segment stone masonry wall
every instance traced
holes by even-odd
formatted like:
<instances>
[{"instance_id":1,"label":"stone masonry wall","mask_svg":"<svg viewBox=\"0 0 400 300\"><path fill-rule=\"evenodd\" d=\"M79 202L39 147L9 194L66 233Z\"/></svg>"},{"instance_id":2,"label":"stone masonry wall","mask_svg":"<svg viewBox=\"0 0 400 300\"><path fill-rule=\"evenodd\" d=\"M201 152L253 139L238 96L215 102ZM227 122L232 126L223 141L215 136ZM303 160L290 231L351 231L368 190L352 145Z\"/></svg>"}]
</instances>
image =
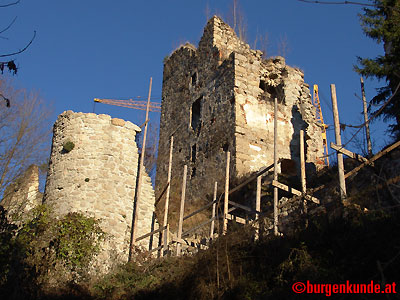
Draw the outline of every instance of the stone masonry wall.
<instances>
[{"instance_id":1,"label":"stone masonry wall","mask_svg":"<svg viewBox=\"0 0 400 300\"><path fill-rule=\"evenodd\" d=\"M302 128L306 133L306 158L310 169L319 168L323 162L319 157L323 155L321 128L317 125L308 85L304 83L303 74L301 70L287 66L283 58L262 59L262 51L253 50L238 38L233 30L219 18L214 16L207 24L202 37L197 48L190 44L183 45L171 54L164 66L161 119L156 181L156 197L160 195L167 182L170 136L174 134L174 143L170 209L169 222L173 231L179 210L180 187L184 163L188 165L187 199L185 214L196 209L211 200L215 180L219 182L219 193L223 190L227 149L231 152L230 182L232 186L242 178L272 163L273 159L273 127L274 119L273 98L278 97L278 152L280 157L291 161L295 166L294 172L299 173L299 133ZM157 206L157 213L160 221L164 205L163 197ZM192 224L200 221L193 219Z\"/></svg>"},{"instance_id":2,"label":"stone masonry wall","mask_svg":"<svg viewBox=\"0 0 400 300\"><path fill-rule=\"evenodd\" d=\"M11 184L5 189L4 196L0 204L6 209L9 215L13 217L14 220L24 216L32 209L38 205L41 204L43 195L39 190L39 170L37 165L30 165L26 171Z\"/></svg>"},{"instance_id":3,"label":"stone masonry wall","mask_svg":"<svg viewBox=\"0 0 400 300\"><path fill-rule=\"evenodd\" d=\"M267 60L261 59L257 52L252 51L248 53L235 54L236 125L235 133L236 141L236 164L237 176L243 176L262 167L273 163L274 125L274 98L278 98L278 133L277 144L279 157L294 161L296 169L291 171L299 174L300 164L299 159L300 155L299 146L300 130L305 130L306 160L310 168L314 169L322 167L324 163L320 158L323 154L323 147L321 129L315 120L315 110L313 106L308 85L304 83L303 74L300 70L287 66L284 59L280 57Z\"/></svg>"},{"instance_id":4,"label":"stone masonry wall","mask_svg":"<svg viewBox=\"0 0 400 300\"><path fill-rule=\"evenodd\" d=\"M99 261L108 261L112 259L119 261L126 261L128 256L136 180L138 168L138 151L134 136L141 131L139 127L130 122L104 115L77 113L66 111L59 116L54 126L52 148L48 175L46 183L44 202L48 204L53 208L56 215L62 216L70 212L81 212L102 220L101 225L104 231L110 236L103 246L103 251L100 255ZM139 213L138 226L138 236L151 231L154 208L154 194L150 179L146 174L143 183L141 202L138 208ZM69 141L74 144L74 148L68 153L62 146ZM140 244L148 248L149 239L145 239Z\"/></svg>"},{"instance_id":5,"label":"stone masonry wall","mask_svg":"<svg viewBox=\"0 0 400 300\"><path fill-rule=\"evenodd\" d=\"M160 194L167 182L170 136L174 134L174 146L169 221L172 231L176 228L179 210L181 183L184 163L188 165L188 171L185 214L197 209L211 199L213 189L203 189L213 185L215 180L223 182L225 170L226 150L235 151L234 144L234 103L233 88L234 80L233 59L229 58L221 62L218 49L212 47L213 39L213 30L212 26L207 26L198 50L188 44L184 45L174 52L164 66L161 119L156 181L156 196ZM162 223L164 203L165 196L157 205L158 219ZM184 228L198 222L201 216L196 216L184 222ZM218 190L223 191L221 183Z\"/></svg>"}]
</instances>

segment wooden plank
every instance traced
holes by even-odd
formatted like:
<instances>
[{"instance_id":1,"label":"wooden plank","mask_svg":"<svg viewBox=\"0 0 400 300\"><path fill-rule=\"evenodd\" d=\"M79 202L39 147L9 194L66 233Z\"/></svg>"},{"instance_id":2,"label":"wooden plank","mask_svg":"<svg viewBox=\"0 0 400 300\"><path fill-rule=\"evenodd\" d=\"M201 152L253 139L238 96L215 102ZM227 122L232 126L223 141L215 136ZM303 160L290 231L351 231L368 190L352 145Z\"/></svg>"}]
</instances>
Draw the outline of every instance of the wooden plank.
<instances>
[{"instance_id":1,"label":"wooden plank","mask_svg":"<svg viewBox=\"0 0 400 300\"><path fill-rule=\"evenodd\" d=\"M155 202L155 206L158 204L162 197L165 193L169 185L169 181L165 186L160 195L156 200Z\"/></svg>"},{"instance_id":2,"label":"wooden plank","mask_svg":"<svg viewBox=\"0 0 400 300\"><path fill-rule=\"evenodd\" d=\"M227 219L229 220L236 221L236 222L241 224L245 224L247 223L245 219L237 216L235 216L231 214L227 214Z\"/></svg>"},{"instance_id":3,"label":"wooden plank","mask_svg":"<svg viewBox=\"0 0 400 300\"><path fill-rule=\"evenodd\" d=\"M305 193L306 191L306 179L305 160L304 139L304 131L302 130L300 130L300 158L301 176L301 180L302 192Z\"/></svg>"},{"instance_id":4,"label":"wooden plank","mask_svg":"<svg viewBox=\"0 0 400 300\"><path fill-rule=\"evenodd\" d=\"M181 239L182 235L183 221L184 209L185 195L186 189L187 169L187 165L184 165L184 171L182 183L181 206L180 204L180 214L178 228L178 239ZM181 254L181 244L179 243L177 243L177 256L180 256Z\"/></svg>"},{"instance_id":5,"label":"wooden plank","mask_svg":"<svg viewBox=\"0 0 400 300\"><path fill-rule=\"evenodd\" d=\"M363 109L366 132L366 135L368 152L368 156L369 158L372 157L372 145L370 137L370 132L368 116L367 109L366 97L365 95L364 82L363 77L360 77L361 89L362 93Z\"/></svg>"},{"instance_id":6,"label":"wooden plank","mask_svg":"<svg viewBox=\"0 0 400 300\"><path fill-rule=\"evenodd\" d=\"M217 182L216 180L214 188L213 201L212 214L211 219L212 219L211 223L210 234L210 238L213 238L215 225L215 219L216 207L217 189Z\"/></svg>"},{"instance_id":7,"label":"wooden plank","mask_svg":"<svg viewBox=\"0 0 400 300\"><path fill-rule=\"evenodd\" d=\"M160 250L165 246L163 245L161 245L156 248L152 248L154 249L149 250L150 253Z\"/></svg>"},{"instance_id":8,"label":"wooden plank","mask_svg":"<svg viewBox=\"0 0 400 300\"><path fill-rule=\"evenodd\" d=\"M261 184L262 186L261 178L262 180L261 176L258 176L257 179L256 199L255 208L256 206L256 219L258 214L259 213L261 212Z\"/></svg>"},{"instance_id":9,"label":"wooden plank","mask_svg":"<svg viewBox=\"0 0 400 300\"><path fill-rule=\"evenodd\" d=\"M274 166L274 164L272 164L267 167L263 168L258 172L252 176L250 177L242 183L237 186L233 188L229 191L229 194L231 194L235 192L241 188L245 186L249 183L256 179L258 177L262 175L273 168ZM278 163L280 161L279 159Z\"/></svg>"},{"instance_id":10,"label":"wooden plank","mask_svg":"<svg viewBox=\"0 0 400 300\"><path fill-rule=\"evenodd\" d=\"M211 218L195 226L188 230L183 233L182 232L182 237L186 237L187 236L191 233L204 226L208 224L217 218L215 217L213 218Z\"/></svg>"},{"instance_id":11,"label":"wooden plank","mask_svg":"<svg viewBox=\"0 0 400 300\"><path fill-rule=\"evenodd\" d=\"M136 241L137 242L150 236L160 232L164 230L166 228L164 227L160 227L159 229L152 231L137 238Z\"/></svg>"},{"instance_id":12,"label":"wooden plank","mask_svg":"<svg viewBox=\"0 0 400 300\"><path fill-rule=\"evenodd\" d=\"M227 151L226 156L226 170L225 187L224 204L224 208L223 212L224 216L223 221L223 234L225 235L227 232L227 219L226 219L228 211L229 191L229 178L230 158L230 153L231 152Z\"/></svg>"},{"instance_id":13,"label":"wooden plank","mask_svg":"<svg viewBox=\"0 0 400 300\"><path fill-rule=\"evenodd\" d=\"M230 200L228 202L229 204L237 207L252 213L255 214L257 214L257 211L253 210L249 207L238 203Z\"/></svg>"},{"instance_id":14,"label":"wooden plank","mask_svg":"<svg viewBox=\"0 0 400 300\"><path fill-rule=\"evenodd\" d=\"M368 160L368 159L358 154L352 152L340 146L336 145L336 144L331 142L330 145L331 148L342 153L347 156L353 159L357 160L361 162L367 162Z\"/></svg>"},{"instance_id":15,"label":"wooden plank","mask_svg":"<svg viewBox=\"0 0 400 300\"><path fill-rule=\"evenodd\" d=\"M273 180L272 185L275 187L288 192L298 196L302 196L302 192L301 192L286 185L275 180Z\"/></svg>"},{"instance_id":16,"label":"wooden plank","mask_svg":"<svg viewBox=\"0 0 400 300\"><path fill-rule=\"evenodd\" d=\"M184 217L183 220L185 220L195 215L208 208L217 202L215 199L214 201L213 201L198 209Z\"/></svg>"},{"instance_id":17,"label":"wooden plank","mask_svg":"<svg viewBox=\"0 0 400 300\"><path fill-rule=\"evenodd\" d=\"M375 155L370 159L366 162L362 163L362 164L355 168L351 171L345 174L345 178L346 178L354 174L355 174L362 168L386 154L398 147L400 145L400 141L397 142L389 147L381 151Z\"/></svg>"},{"instance_id":18,"label":"wooden plank","mask_svg":"<svg viewBox=\"0 0 400 300\"><path fill-rule=\"evenodd\" d=\"M205 225L206 225L214 220L215 220L224 216L216 215L214 217L209 219L210 220L205 221L202 223L188 230L181 235L184 236L189 236L187 235L193 232L199 228ZM232 207L228 209L228 214L233 211L237 209L236 207ZM260 215L262 215L261 213Z\"/></svg>"},{"instance_id":19,"label":"wooden plank","mask_svg":"<svg viewBox=\"0 0 400 300\"><path fill-rule=\"evenodd\" d=\"M301 177L301 182L302 192L304 196L306 193L306 176L305 157L304 137L304 131L300 129L300 157ZM307 211L307 200L303 199L303 211L306 216L306 227L308 226Z\"/></svg>"},{"instance_id":20,"label":"wooden plank","mask_svg":"<svg viewBox=\"0 0 400 300\"><path fill-rule=\"evenodd\" d=\"M138 226L138 211L140 206L142 185L144 164L145 151L146 147L146 141L148 124L146 122L145 128L143 134L143 138L139 166L137 182L136 197L134 215L132 221L131 239L130 244L130 249L128 257L128 261L132 261L132 255L135 243L136 243L136 238ZM150 83L147 103L146 108L146 116L145 120L148 121L149 110L151 94L152 86L152 77L150 77Z\"/></svg>"},{"instance_id":21,"label":"wooden plank","mask_svg":"<svg viewBox=\"0 0 400 300\"><path fill-rule=\"evenodd\" d=\"M278 121L277 123L278 116L277 103L277 99L275 96L274 103L274 155L274 181L278 181L278 172L277 168L278 164L277 141L278 129ZM274 235L278 235L278 207L277 209L278 203L278 188L274 186L273 194L274 196L273 207L274 223L273 221L274 227Z\"/></svg>"},{"instance_id":22,"label":"wooden plank","mask_svg":"<svg viewBox=\"0 0 400 300\"><path fill-rule=\"evenodd\" d=\"M189 246L188 242L183 239L179 240L176 238L174 238L173 242L184 244L186 244L184 245L190 248L196 249L198 247L190 245ZM205 242L201 241L199 242L194 244L199 245L201 245L208 246L206 240Z\"/></svg>"},{"instance_id":23,"label":"wooden plank","mask_svg":"<svg viewBox=\"0 0 400 300\"><path fill-rule=\"evenodd\" d=\"M164 255L164 252L168 253L169 237L169 224L167 223L165 230L163 232L163 251L161 251L161 257L165 256Z\"/></svg>"},{"instance_id":24,"label":"wooden plank","mask_svg":"<svg viewBox=\"0 0 400 300\"><path fill-rule=\"evenodd\" d=\"M279 182L274 180L272 183L273 186L280 189L288 192L298 196L304 196L305 198L306 199L314 202L315 203L320 204L320 203L319 199L316 198L306 194L303 194L302 192L288 186Z\"/></svg>"},{"instance_id":25,"label":"wooden plank","mask_svg":"<svg viewBox=\"0 0 400 300\"><path fill-rule=\"evenodd\" d=\"M228 213L229 213L237 209L237 207L232 207L228 209Z\"/></svg>"},{"instance_id":26,"label":"wooden plank","mask_svg":"<svg viewBox=\"0 0 400 300\"><path fill-rule=\"evenodd\" d=\"M175 243L186 244L186 241L185 240L181 238L181 239L176 238L178 237L173 237L172 242Z\"/></svg>"},{"instance_id":27,"label":"wooden plank","mask_svg":"<svg viewBox=\"0 0 400 300\"><path fill-rule=\"evenodd\" d=\"M169 162L167 179L168 185L166 195L164 211L163 227L166 227L168 223L168 213L169 207L170 189L170 185L172 169L173 146L173 143L174 139L171 135L170 142ZM163 240L165 248L168 243L168 238L164 236ZM162 234L167 234L168 236L168 232L167 230ZM163 250L160 255L163 256Z\"/></svg>"},{"instance_id":28,"label":"wooden plank","mask_svg":"<svg viewBox=\"0 0 400 300\"><path fill-rule=\"evenodd\" d=\"M340 128L339 115L338 111L336 93L336 89L334 84L331 84L331 90L332 108L334 120L335 138L336 143L339 147L343 146L341 144L341 137ZM338 170L340 190L341 200L345 201L347 193L346 192L346 186L345 182L344 169L343 154L339 152L337 152L337 156Z\"/></svg>"},{"instance_id":29,"label":"wooden plank","mask_svg":"<svg viewBox=\"0 0 400 300\"><path fill-rule=\"evenodd\" d=\"M257 178L256 198L255 204L257 215L256 213L255 220L257 221L259 219L259 215L261 211L261 192L262 178L263 177L259 176ZM256 228L255 236L255 240L258 240L259 238L259 222L256 222Z\"/></svg>"}]
</instances>

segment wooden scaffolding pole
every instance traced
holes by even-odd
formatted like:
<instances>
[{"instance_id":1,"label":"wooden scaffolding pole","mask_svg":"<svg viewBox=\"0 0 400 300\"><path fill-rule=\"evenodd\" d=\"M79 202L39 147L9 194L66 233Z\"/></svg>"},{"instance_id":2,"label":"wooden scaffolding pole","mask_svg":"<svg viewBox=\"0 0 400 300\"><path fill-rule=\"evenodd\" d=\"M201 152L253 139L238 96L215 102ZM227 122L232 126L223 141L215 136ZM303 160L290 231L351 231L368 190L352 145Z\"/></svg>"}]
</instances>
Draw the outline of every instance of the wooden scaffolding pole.
<instances>
[{"instance_id":1,"label":"wooden scaffolding pole","mask_svg":"<svg viewBox=\"0 0 400 300\"><path fill-rule=\"evenodd\" d=\"M165 203L164 212L163 227L166 228L168 223L168 217L169 203L170 193L171 179L172 165L173 145L173 140L174 142L173 136L171 136L170 141L170 142L169 163L168 168L167 187ZM162 257L164 253L167 249L168 241L168 232L166 229L163 234L163 251L161 251L161 255Z\"/></svg>"},{"instance_id":2,"label":"wooden scaffolding pole","mask_svg":"<svg viewBox=\"0 0 400 300\"><path fill-rule=\"evenodd\" d=\"M218 185L217 181L215 182L213 198L212 213L212 218L210 232L210 239L212 239L214 234L215 224L215 217L216 207L217 189L217 185Z\"/></svg>"},{"instance_id":3,"label":"wooden scaffolding pole","mask_svg":"<svg viewBox=\"0 0 400 300\"><path fill-rule=\"evenodd\" d=\"M138 217L138 212L141 194L142 184L142 177L144 165L144 161L146 141L148 123L148 119L150 103L151 94L152 86L152 77L150 77L149 91L146 109L145 126L141 151L137 183L136 197L136 201L134 209L134 216L132 220L131 238L130 243L129 256L128 260L131 261L132 259L132 255L133 249L135 245L135 241L137 233Z\"/></svg>"},{"instance_id":4,"label":"wooden scaffolding pole","mask_svg":"<svg viewBox=\"0 0 400 300\"><path fill-rule=\"evenodd\" d=\"M304 139L304 131L302 130L300 130L300 159L301 175L301 179L302 193L306 193L306 177L305 162L305 158Z\"/></svg>"},{"instance_id":5,"label":"wooden scaffolding pole","mask_svg":"<svg viewBox=\"0 0 400 300\"><path fill-rule=\"evenodd\" d=\"M305 197L306 193L306 177L305 158L305 150L304 135L304 131L300 129L300 159L301 175L301 179L302 193ZM303 201L303 210L306 215L307 213L307 201L305 198ZM306 227L308 227L308 221L307 216L305 222Z\"/></svg>"},{"instance_id":6,"label":"wooden scaffolding pole","mask_svg":"<svg viewBox=\"0 0 400 300\"><path fill-rule=\"evenodd\" d=\"M278 162L277 141L277 134L278 130L277 125L278 114L277 105L277 98L275 98L274 101L274 180L278 182L278 173L277 168ZM280 234L278 232L278 188L274 186L274 201L273 205L274 217L274 225L273 223L274 230L274 234L276 235Z\"/></svg>"},{"instance_id":7,"label":"wooden scaffolding pole","mask_svg":"<svg viewBox=\"0 0 400 300\"><path fill-rule=\"evenodd\" d=\"M181 199L180 208L179 222L178 225L178 231L177 240L178 238L177 247L177 256L180 256L181 254L181 243L183 224L184 209L185 199L186 188L187 170L187 165L184 165L184 170L183 174L182 187Z\"/></svg>"},{"instance_id":8,"label":"wooden scaffolding pole","mask_svg":"<svg viewBox=\"0 0 400 300\"><path fill-rule=\"evenodd\" d=\"M223 233L224 235L227 233L227 229L228 217L227 219L228 212L229 192L229 179L230 159L230 151L227 151L226 154L227 154L226 159L226 170L225 187L224 202L223 221Z\"/></svg>"},{"instance_id":9,"label":"wooden scaffolding pole","mask_svg":"<svg viewBox=\"0 0 400 300\"><path fill-rule=\"evenodd\" d=\"M366 98L365 93L364 82L363 77L360 77L361 89L362 93L363 109L364 117L366 132L367 145L368 153L368 158L371 158L373 154L372 153L372 146L371 142L370 133L369 123L367 109Z\"/></svg>"},{"instance_id":10,"label":"wooden scaffolding pole","mask_svg":"<svg viewBox=\"0 0 400 300\"><path fill-rule=\"evenodd\" d=\"M261 175L257 177L257 182L256 199L255 208L257 213L255 217L256 221L256 230L255 239L258 240L259 238L260 225L259 218L260 218L259 214L261 211L261 189L262 181L262 177Z\"/></svg>"},{"instance_id":11,"label":"wooden scaffolding pole","mask_svg":"<svg viewBox=\"0 0 400 300\"><path fill-rule=\"evenodd\" d=\"M336 144L340 147L342 146L341 141L340 125L336 94L336 89L334 84L331 84L331 91L332 107L334 120L335 138ZM341 199L343 202L346 198L346 187L345 182L344 169L343 154L338 151L337 153L338 169L339 180L340 190Z\"/></svg>"}]
</instances>

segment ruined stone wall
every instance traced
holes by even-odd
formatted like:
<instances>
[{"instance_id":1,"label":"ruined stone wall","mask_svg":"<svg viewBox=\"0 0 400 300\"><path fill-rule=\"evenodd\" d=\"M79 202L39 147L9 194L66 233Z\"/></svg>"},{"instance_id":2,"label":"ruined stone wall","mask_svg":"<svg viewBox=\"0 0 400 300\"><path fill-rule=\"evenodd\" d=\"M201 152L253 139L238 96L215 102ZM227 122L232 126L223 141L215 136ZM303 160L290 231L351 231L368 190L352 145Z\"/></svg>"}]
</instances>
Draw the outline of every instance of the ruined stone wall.
<instances>
[{"instance_id":1,"label":"ruined stone wall","mask_svg":"<svg viewBox=\"0 0 400 300\"><path fill-rule=\"evenodd\" d=\"M222 60L219 51L214 45L214 25L211 21L206 28L198 49L191 45L183 45L170 56L164 67L161 119L156 181L156 196L160 195L167 182L170 136L174 134L174 145L169 222L172 230L176 228L179 206L182 176L184 163L188 165L187 202L185 210L186 214L205 204L212 197L213 189L204 189L214 185L215 180L220 182L220 191L224 190L222 184L225 172L226 150L235 151L234 144L234 99L233 90L234 78L232 57ZM165 196L157 205L157 212L163 211ZM187 226L198 221L201 216L197 216L185 223ZM161 223L163 215L158 212L158 217Z\"/></svg>"},{"instance_id":2,"label":"ruined stone wall","mask_svg":"<svg viewBox=\"0 0 400 300\"><path fill-rule=\"evenodd\" d=\"M283 58L263 60L261 51L253 50L238 38L233 30L218 17L213 17L207 24L197 49L194 45L187 44L174 51L164 65L162 107L156 181L156 195L159 196L167 183L167 175L169 152L169 137L174 134L174 146L171 190L172 192L170 216L173 224L179 211L180 187L184 163L188 165L187 202L185 209L186 214L210 201L215 180L219 182L219 191L223 192L226 158L225 151L231 151L231 184L234 185L240 178L267 166L273 162L273 97L279 98L278 117L278 150L280 158L285 158L299 164L299 133L302 128L306 131L306 160L314 167L322 162L317 158L323 155L321 128L316 125L314 112L308 87L303 81L303 74L300 70L287 66ZM161 220L164 203L162 198L157 207L158 215Z\"/></svg>"},{"instance_id":3,"label":"ruined stone wall","mask_svg":"<svg viewBox=\"0 0 400 300\"><path fill-rule=\"evenodd\" d=\"M118 261L127 261L132 219L133 205L138 167L138 151L135 136L141 129L132 123L119 119L112 119L107 115L86 114L67 111L59 116L54 126L51 156L45 191L44 202L52 207L56 215L61 216L71 212L81 212L102 220L101 225L104 231L108 234L109 238L102 247L104 250L99 259L107 262L111 259ZM138 208L139 213L138 226L138 236L147 233L151 230L154 207L154 194L149 176L144 176L141 201ZM69 141L75 145L69 153L64 144ZM149 239L145 239L141 243L144 247L148 246Z\"/></svg>"},{"instance_id":4,"label":"ruined stone wall","mask_svg":"<svg viewBox=\"0 0 400 300\"><path fill-rule=\"evenodd\" d=\"M30 165L26 171L5 189L4 196L0 204L5 208L14 221L24 217L29 211L38 205L41 204L43 195L39 190L39 170L37 165Z\"/></svg>"},{"instance_id":5,"label":"ruined stone wall","mask_svg":"<svg viewBox=\"0 0 400 300\"><path fill-rule=\"evenodd\" d=\"M274 98L278 98L278 133L277 144L279 157L294 161L296 169L290 172L299 173L299 142L300 130L305 130L306 148L306 161L314 170L322 166L324 162L320 158L323 154L323 148L321 130L315 120L315 110L313 106L308 85L304 83L303 74L300 70L286 65L284 59L280 57L264 61L254 50L246 54L235 54L235 61L236 119L236 154L237 176L243 176L262 167L273 163L274 127Z\"/></svg>"}]
</instances>

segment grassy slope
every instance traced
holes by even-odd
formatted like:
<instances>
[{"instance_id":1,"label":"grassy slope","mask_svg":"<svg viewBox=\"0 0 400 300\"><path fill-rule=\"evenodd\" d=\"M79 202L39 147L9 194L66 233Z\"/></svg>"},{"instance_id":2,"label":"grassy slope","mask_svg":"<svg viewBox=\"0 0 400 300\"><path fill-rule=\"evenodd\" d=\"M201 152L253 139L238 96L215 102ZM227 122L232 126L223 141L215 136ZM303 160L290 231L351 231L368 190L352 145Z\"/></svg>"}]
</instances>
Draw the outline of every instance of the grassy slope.
<instances>
[{"instance_id":1,"label":"grassy slope","mask_svg":"<svg viewBox=\"0 0 400 300\"><path fill-rule=\"evenodd\" d=\"M330 221L323 216L311 220L308 229L293 237L266 238L254 244L250 228L231 232L228 236L218 239L209 250L201 252L191 257L177 258L172 257L138 266L134 264L127 264L90 287L92 295L104 299L276 299L307 298L311 295L295 295L292 290L292 283L309 280L314 283L343 283L347 280L356 283L367 283L371 281L391 283L400 279L400 213L387 214L372 212L365 214L353 208L338 209L342 214ZM376 295L366 295L365 299L376 299ZM346 295L350 298L355 295Z\"/></svg>"}]
</instances>

